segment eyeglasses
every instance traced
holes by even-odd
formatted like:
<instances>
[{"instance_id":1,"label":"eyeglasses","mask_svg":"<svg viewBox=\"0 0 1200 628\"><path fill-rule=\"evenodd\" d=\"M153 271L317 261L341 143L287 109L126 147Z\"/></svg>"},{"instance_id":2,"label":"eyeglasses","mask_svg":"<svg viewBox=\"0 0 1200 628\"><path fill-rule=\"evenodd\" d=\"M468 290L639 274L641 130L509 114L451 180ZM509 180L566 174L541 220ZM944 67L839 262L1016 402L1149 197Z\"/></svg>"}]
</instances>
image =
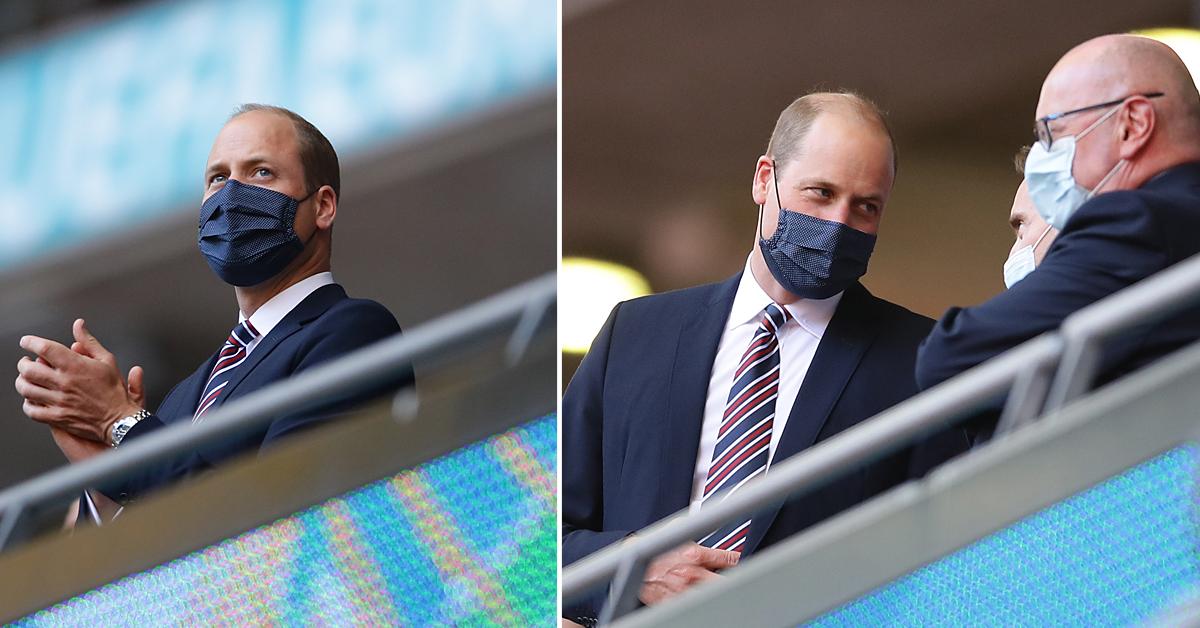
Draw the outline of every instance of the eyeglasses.
<instances>
[{"instance_id":1,"label":"eyeglasses","mask_svg":"<svg viewBox=\"0 0 1200 628\"><path fill-rule=\"evenodd\" d=\"M1119 99L1063 112L1048 115L1035 121L1034 135L1036 140L1048 151L1052 145L1053 139L1049 124L1053 121L1072 115L1096 109L1115 106L1123 103L1130 98L1137 96L1148 98L1155 98L1163 96L1162 92L1136 94Z\"/></svg>"}]
</instances>

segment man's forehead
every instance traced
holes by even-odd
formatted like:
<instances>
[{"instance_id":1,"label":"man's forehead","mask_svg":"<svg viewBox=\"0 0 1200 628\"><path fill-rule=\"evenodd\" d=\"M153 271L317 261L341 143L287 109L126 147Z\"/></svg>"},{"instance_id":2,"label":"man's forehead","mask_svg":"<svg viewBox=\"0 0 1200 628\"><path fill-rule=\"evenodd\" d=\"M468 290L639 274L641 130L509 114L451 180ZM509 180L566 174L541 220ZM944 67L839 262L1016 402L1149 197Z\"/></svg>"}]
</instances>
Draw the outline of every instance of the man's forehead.
<instances>
[{"instance_id":1,"label":"man's forehead","mask_svg":"<svg viewBox=\"0 0 1200 628\"><path fill-rule=\"evenodd\" d=\"M295 155L298 148L297 135L293 124L285 116L265 111L252 111L240 115L232 119L222 128L214 142L208 162L245 159L251 157Z\"/></svg>"},{"instance_id":2,"label":"man's forehead","mask_svg":"<svg viewBox=\"0 0 1200 628\"><path fill-rule=\"evenodd\" d=\"M1059 64L1046 78L1040 96L1036 113L1036 118L1090 106L1122 97L1125 82L1118 68L1106 67L1097 60L1085 59Z\"/></svg>"}]
</instances>

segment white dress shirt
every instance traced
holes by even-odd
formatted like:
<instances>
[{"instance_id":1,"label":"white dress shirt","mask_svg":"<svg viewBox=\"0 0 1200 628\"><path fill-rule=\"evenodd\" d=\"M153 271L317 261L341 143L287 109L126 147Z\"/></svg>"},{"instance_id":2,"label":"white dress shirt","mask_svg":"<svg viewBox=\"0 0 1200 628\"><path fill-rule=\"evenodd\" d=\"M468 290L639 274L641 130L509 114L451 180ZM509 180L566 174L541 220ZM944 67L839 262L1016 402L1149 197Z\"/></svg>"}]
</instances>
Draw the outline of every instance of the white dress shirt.
<instances>
[{"instance_id":1,"label":"white dress shirt","mask_svg":"<svg viewBox=\"0 0 1200 628\"><path fill-rule=\"evenodd\" d=\"M299 304L311 294L321 287L335 283L331 272L322 272L310 276L290 286L264 303L249 317L250 323L259 333L246 347L246 356L250 354L263 338L267 336L274 327ZM246 316L239 310L239 323L246 321Z\"/></svg>"},{"instance_id":2,"label":"white dress shirt","mask_svg":"<svg viewBox=\"0 0 1200 628\"><path fill-rule=\"evenodd\" d=\"M695 465L690 510L695 511L701 505L708 472L729 393L733 384L733 375L759 324L761 312L772 301L755 279L748 260L740 281L717 351L710 378L703 419L699 449ZM841 293L822 300L804 299L783 306L791 317L778 333L780 348L780 379L770 445L768 467L771 462L799 390L815 354L819 343L842 297Z\"/></svg>"}]
</instances>

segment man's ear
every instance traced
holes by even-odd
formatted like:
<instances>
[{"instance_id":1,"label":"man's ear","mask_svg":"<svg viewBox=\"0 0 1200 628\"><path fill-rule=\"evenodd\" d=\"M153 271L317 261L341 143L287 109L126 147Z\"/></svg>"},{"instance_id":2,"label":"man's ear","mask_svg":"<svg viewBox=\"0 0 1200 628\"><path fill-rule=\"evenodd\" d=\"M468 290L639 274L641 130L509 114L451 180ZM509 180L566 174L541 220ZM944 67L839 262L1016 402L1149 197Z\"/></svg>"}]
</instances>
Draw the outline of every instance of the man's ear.
<instances>
[{"instance_id":1,"label":"man's ear","mask_svg":"<svg viewBox=\"0 0 1200 628\"><path fill-rule=\"evenodd\" d=\"M323 230L331 228L336 217L337 209L337 196L331 186L325 185L320 188L316 193L316 203L315 224L318 228Z\"/></svg>"},{"instance_id":2,"label":"man's ear","mask_svg":"<svg viewBox=\"0 0 1200 628\"><path fill-rule=\"evenodd\" d=\"M1138 155L1148 143L1156 126L1156 116L1154 108L1149 99L1143 96L1137 96L1130 99L1120 116L1118 127L1119 137L1119 158L1128 160Z\"/></svg>"},{"instance_id":3,"label":"man's ear","mask_svg":"<svg viewBox=\"0 0 1200 628\"><path fill-rule=\"evenodd\" d=\"M763 155L758 158L752 184L752 198L755 204L760 206L765 204L772 181L771 179L773 172L773 161L768 155Z\"/></svg>"}]
</instances>

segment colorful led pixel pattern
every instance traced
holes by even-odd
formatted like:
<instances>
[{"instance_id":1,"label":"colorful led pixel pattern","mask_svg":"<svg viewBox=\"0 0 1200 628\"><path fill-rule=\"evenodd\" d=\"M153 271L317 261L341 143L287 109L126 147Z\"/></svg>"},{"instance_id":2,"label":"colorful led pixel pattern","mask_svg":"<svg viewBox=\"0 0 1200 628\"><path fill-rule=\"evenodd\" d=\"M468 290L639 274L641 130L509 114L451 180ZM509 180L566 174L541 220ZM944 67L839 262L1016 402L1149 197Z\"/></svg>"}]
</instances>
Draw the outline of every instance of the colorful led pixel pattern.
<instances>
[{"instance_id":1,"label":"colorful led pixel pattern","mask_svg":"<svg viewBox=\"0 0 1200 628\"><path fill-rule=\"evenodd\" d=\"M553 414L247 533L77 597L17 622L19 626L82 625L397 625L514 626L555 625L556 602L556 418Z\"/></svg>"},{"instance_id":2,"label":"colorful led pixel pattern","mask_svg":"<svg viewBox=\"0 0 1200 628\"><path fill-rule=\"evenodd\" d=\"M1187 600L1200 584L1200 540L1195 497L1198 447L1189 444L1172 450L1040 512L894 582L815 621L818 626L877 625L900 626L972 626L1065 625L1113 626L1143 623Z\"/></svg>"}]
</instances>

